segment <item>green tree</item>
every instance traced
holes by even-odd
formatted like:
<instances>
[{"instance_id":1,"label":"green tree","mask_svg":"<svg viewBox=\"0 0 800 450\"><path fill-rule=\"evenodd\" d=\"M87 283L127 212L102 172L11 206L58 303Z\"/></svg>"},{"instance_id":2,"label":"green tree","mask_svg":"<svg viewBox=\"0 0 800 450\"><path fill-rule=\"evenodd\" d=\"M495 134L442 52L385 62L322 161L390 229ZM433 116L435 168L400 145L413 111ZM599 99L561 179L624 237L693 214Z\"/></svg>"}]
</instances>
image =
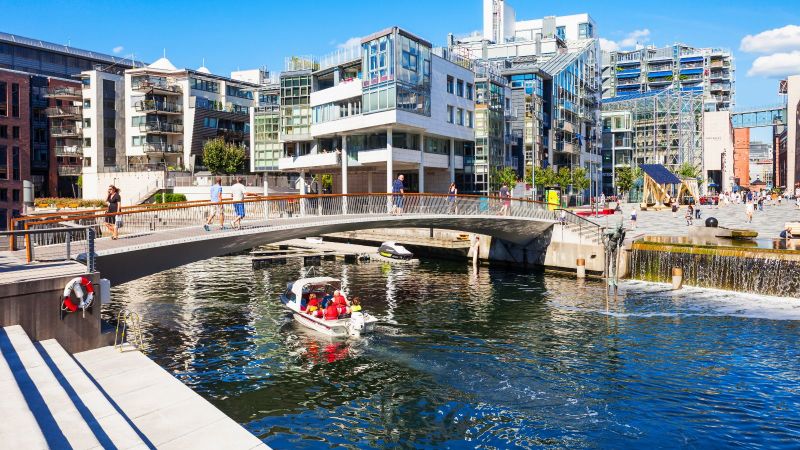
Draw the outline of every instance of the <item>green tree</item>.
<instances>
[{"instance_id":1,"label":"green tree","mask_svg":"<svg viewBox=\"0 0 800 450\"><path fill-rule=\"evenodd\" d=\"M685 162L677 169L676 174L680 177L684 179L699 179L701 175L699 168L688 162Z\"/></svg>"},{"instance_id":2,"label":"green tree","mask_svg":"<svg viewBox=\"0 0 800 450\"><path fill-rule=\"evenodd\" d=\"M333 184L333 175L331 174L322 174L320 178L320 182L322 189L326 192L332 192Z\"/></svg>"},{"instance_id":3,"label":"green tree","mask_svg":"<svg viewBox=\"0 0 800 450\"><path fill-rule=\"evenodd\" d=\"M225 172L226 149L227 145L223 139L219 138L215 138L206 142L203 147L203 164L214 174L220 174Z\"/></svg>"},{"instance_id":4,"label":"green tree","mask_svg":"<svg viewBox=\"0 0 800 450\"><path fill-rule=\"evenodd\" d=\"M510 167L506 167L500 170L494 170L492 173L492 191L499 191L503 184L505 184L510 188L508 189L513 189L516 184L518 177L516 171Z\"/></svg>"},{"instance_id":5,"label":"green tree","mask_svg":"<svg viewBox=\"0 0 800 450\"><path fill-rule=\"evenodd\" d=\"M551 167L546 168L536 167L533 170L535 185L547 187L556 184L556 174Z\"/></svg>"},{"instance_id":6,"label":"green tree","mask_svg":"<svg viewBox=\"0 0 800 450\"><path fill-rule=\"evenodd\" d=\"M555 175L554 180L554 184L556 184L562 188L562 194L565 190L571 183L572 179L572 174L570 170L566 167L561 167Z\"/></svg>"},{"instance_id":7,"label":"green tree","mask_svg":"<svg viewBox=\"0 0 800 450\"><path fill-rule=\"evenodd\" d=\"M581 167L573 168L571 182L574 188L579 191L583 191L589 188L590 184L586 169Z\"/></svg>"},{"instance_id":8,"label":"green tree","mask_svg":"<svg viewBox=\"0 0 800 450\"><path fill-rule=\"evenodd\" d=\"M636 181L641 175L641 171L639 168L635 168L628 166L624 166L616 169L615 173L616 177L615 183L618 190L624 195L630 192Z\"/></svg>"},{"instance_id":9,"label":"green tree","mask_svg":"<svg viewBox=\"0 0 800 450\"><path fill-rule=\"evenodd\" d=\"M223 168L226 174L234 174L242 170L246 157L246 152L243 146L230 144L226 146L225 153L225 163Z\"/></svg>"}]
</instances>

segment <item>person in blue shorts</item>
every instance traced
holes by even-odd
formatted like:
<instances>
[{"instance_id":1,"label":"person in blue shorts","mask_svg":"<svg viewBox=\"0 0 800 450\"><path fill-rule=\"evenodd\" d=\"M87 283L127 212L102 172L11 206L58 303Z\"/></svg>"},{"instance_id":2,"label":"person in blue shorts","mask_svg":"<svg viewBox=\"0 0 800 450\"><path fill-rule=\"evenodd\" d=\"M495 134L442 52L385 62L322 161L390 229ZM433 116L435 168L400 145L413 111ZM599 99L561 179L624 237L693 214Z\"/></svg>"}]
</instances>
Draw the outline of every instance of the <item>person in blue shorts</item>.
<instances>
[{"instance_id":1,"label":"person in blue shorts","mask_svg":"<svg viewBox=\"0 0 800 450\"><path fill-rule=\"evenodd\" d=\"M243 201L245 196L247 195L245 186L242 184L243 178L239 177L236 182L231 188L232 196L234 203L235 218L232 222L233 229L241 229L241 221L245 216L245 206Z\"/></svg>"},{"instance_id":2,"label":"person in blue shorts","mask_svg":"<svg viewBox=\"0 0 800 450\"><path fill-rule=\"evenodd\" d=\"M400 174L397 179L395 179L392 185L393 202L394 208L392 214L402 214L403 205L404 183L404 175Z\"/></svg>"}]
</instances>

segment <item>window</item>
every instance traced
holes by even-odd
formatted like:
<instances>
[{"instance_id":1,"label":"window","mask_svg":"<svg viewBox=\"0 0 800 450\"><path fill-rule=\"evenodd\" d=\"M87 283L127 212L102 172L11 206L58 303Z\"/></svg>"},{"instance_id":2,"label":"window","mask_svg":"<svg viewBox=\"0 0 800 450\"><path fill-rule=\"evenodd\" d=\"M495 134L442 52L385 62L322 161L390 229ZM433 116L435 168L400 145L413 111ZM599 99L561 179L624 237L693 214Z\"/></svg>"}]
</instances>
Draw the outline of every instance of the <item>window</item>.
<instances>
[{"instance_id":1,"label":"window","mask_svg":"<svg viewBox=\"0 0 800 450\"><path fill-rule=\"evenodd\" d=\"M91 119L89 118L84 118L83 121L83 127L86 128L91 128Z\"/></svg>"},{"instance_id":2,"label":"window","mask_svg":"<svg viewBox=\"0 0 800 450\"><path fill-rule=\"evenodd\" d=\"M472 128L474 127L474 121L473 112L471 111L467 111L467 124L466 122L467 127Z\"/></svg>"},{"instance_id":3,"label":"window","mask_svg":"<svg viewBox=\"0 0 800 450\"><path fill-rule=\"evenodd\" d=\"M20 109L19 101L20 103L19 90L19 84L13 82L12 86L11 95L12 113L12 117L20 117L20 112L19 107Z\"/></svg>"},{"instance_id":4,"label":"window","mask_svg":"<svg viewBox=\"0 0 800 450\"><path fill-rule=\"evenodd\" d=\"M19 147L12 147L12 172L13 180L18 181L20 180L20 151Z\"/></svg>"},{"instance_id":5,"label":"window","mask_svg":"<svg viewBox=\"0 0 800 450\"><path fill-rule=\"evenodd\" d=\"M583 24L579 24L579 39L585 39L592 38L593 36L593 28L591 23L581 23Z\"/></svg>"},{"instance_id":6,"label":"window","mask_svg":"<svg viewBox=\"0 0 800 450\"><path fill-rule=\"evenodd\" d=\"M215 118L208 117L204 118L204 127L209 128L215 129L218 128L218 119L216 118Z\"/></svg>"},{"instance_id":7,"label":"window","mask_svg":"<svg viewBox=\"0 0 800 450\"><path fill-rule=\"evenodd\" d=\"M91 138L84 138L83 141L83 146L86 147L91 147L92 143L91 142Z\"/></svg>"},{"instance_id":8,"label":"window","mask_svg":"<svg viewBox=\"0 0 800 450\"><path fill-rule=\"evenodd\" d=\"M215 93L220 93L219 84L218 82L191 77L190 80L190 88Z\"/></svg>"},{"instance_id":9,"label":"window","mask_svg":"<svg viewBox=\"0 0 800 450\"><path fill-rule=\"evenodd\" d=\"M145 124L146 120L146 116L132 116L131 118L132 122L132 126L137 127L140 125Z\"/></svg>"},{"instance_id":10,"label":"window","mask_svg":"<svg viewBox=\"0 0 800 450\"><path fill-rule=\"evenodd\" d=\"M89 78L82 78L81 82L84 89L89 88L91 85L91 79Z\"/></svg>"},{"instance_id":11,"label":"window","mask_svg":"<svg viewBox=\"0 0 800 450\"><path fill-rule=\"evenodd\" d=\"M450 105L448 105L447 108L447 122L450 123L454 123L454 107Z\"/></svg>"},{"instance_id":12,"label":"window","mask_svg":"<svg viewBox=\"0 0 800 450\"><path fill-rule=\"evenodd\" d=\"M556 28L556 36L562 40L566 40L565 27L566 26L559 26L557 27Z\"/></svg>"},{"instance_id":13,"label":"window","mask_svg":"<svg viewBox=\"0 0 800 450\"><path fill-rule=\"evenodd\" d=\"M136 147L141 146L145 143L145 136L132 136L132 146Z\"/></svg>"},{"instance_id":14,"label":"window","mask_svg":"<svg viewBox=\"0 0 800 450\"><path fill-rule=\"evenodd\" d=\"M464 111L461 107L457 109L456 118L456 124L459 125L464 125Z\"/></svg>"},{"instance_id":15,"label":"window","mask_svg":"<svg viewBox=\"0 0 800 450\"><path fill-rule=\"evenodd\" d=\"M0 116L7 116L7 86L6 82L0 82Z\"/></svg>"},{"instance_id":16,"label":"window","mask_svg":"<svg viewBox=\"0 0 800 450\"><path fill-rule=\"evenodd\" d=\"M12 192L12 201L15 202L19 202L20 200L20 190L18 189L13 189Z\"/></svg>"},{"instance_id":17,"label":"window","mask_svg":"<svg viewBox=\"0 0 800 450\"><path fill-rule=\"evenodd\" d=\"M9 201L8 200L8 190L6 189L0 189L0 201L5 202Z\"/></svg>"},{"instance_id":18,"label":"window","mask_svg":"<svg viewBox=\"0 0 800 450\"><path fill-rule=\"evenodd\" d=\"M7 139L8 137L8 129L7 125L0 125L0 138Z\"/></svg>"},{"instance_id":19,"label":"window","mask_svg":"<svg viewBox=\"0 0 800 450\"><path fill-rule=\"evenodd\" d=\"M473 95L474 88L472 83L466 83L466 98L470 100L474 100L473 99L474 93Z\"/></svg>"},{"instance_id":20,"label":"window","mask_svg":"<svg viewBox=\"0 0 800 450\"><path fill-rule=\"evenodd\" d=\"M7 228L7 209L3 208L4 209L0 209L0 230L6 230Z\"/></svg>"},{"instance_id":21,"label":"window","mask_svg":"<svg viewBox=\"0 0 800 450\"><path fill-rule=\"evenodd\" d=\"M454 78L451 76L447 76L447 92L451 94L455 93L454 92Z\"/></svg>"},{"instance_id":22,"label":"window","mask_svg":"<svg viewBox=\"0 0 800 450\"><path fill-rule=\"evenodd\" d=\"M4 145L0 145L0 179L8 179L7 168L7 147Z\"/></svg>"},{"instance_id":23,"label":"window","mask_svg":"<svg viewBox=\"0 0 800 450\"><path fill-rule=\"evenodd\" d=\"M464 97L464 81L459 79L457 82L456 86L457 90L456 91L456 95L460 97Z\"/></svg>"},{"instance_id":24,"label":"window","mask_svg":"<svg viewBox=\"0 0 800 450\"><path fill-rule=\"evenodd\" d=\"M83 102L83 108L86 109L90 109L91 107L91 100L89 99L85 99Z\"/></svg>"},{"instance_id":25,"label":"window","mask_svg":"<svg viewBox=\"0 0 800 450\"><path fill-rule=\"evenodd\" d=\"M20 127L18 126L13 126L12 129L12 138L15 139L19 139L20 137Z\"/></svg>"}]
</instances>

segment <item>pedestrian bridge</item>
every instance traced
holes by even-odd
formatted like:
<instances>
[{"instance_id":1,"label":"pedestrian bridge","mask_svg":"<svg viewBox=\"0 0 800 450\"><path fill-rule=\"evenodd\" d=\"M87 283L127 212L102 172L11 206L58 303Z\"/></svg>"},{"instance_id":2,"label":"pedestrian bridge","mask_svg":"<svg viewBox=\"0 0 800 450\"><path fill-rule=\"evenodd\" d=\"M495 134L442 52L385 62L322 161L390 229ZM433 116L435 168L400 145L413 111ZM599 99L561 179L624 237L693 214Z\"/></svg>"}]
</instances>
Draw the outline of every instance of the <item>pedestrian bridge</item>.
<instances>
[{"instance_id":1,"label":"pedestrian bridge","mask_svg":"<svg viewBox=\"0 0 800 450\"><path fill-rule=\"evenodd\" d=\"M27 216L17 220L17 226L30 230L84 226L85 235L58 231L15 239L13 247L19 258L34 261L85 257L93 243L97 270L115 285L196 261L249 249L260 245L309 236L374 228L439 228L489 235L523 247L528 245L557 222L559 213L551 205L524 199L511 199L506 202L496 197L462 196L451 197L437 194L405 194L401 196L382 194L349 194L345 195L317 195L247 198L244 202L246 214L241 229L231 229L230 222L234 217L234 201L223 201L226 229L220 229L218 219L213 223L210 231L204 231L203 224L214 206L207 201L140 205L112 215L99 210ZM123 223L119 239L113 241L105 227L107 219L112 222L119 217ZM586 220L569 214L567 220L577 222ZM402 210L395 209L394 204L401 204Z\"/></svg>"}]
</instances>

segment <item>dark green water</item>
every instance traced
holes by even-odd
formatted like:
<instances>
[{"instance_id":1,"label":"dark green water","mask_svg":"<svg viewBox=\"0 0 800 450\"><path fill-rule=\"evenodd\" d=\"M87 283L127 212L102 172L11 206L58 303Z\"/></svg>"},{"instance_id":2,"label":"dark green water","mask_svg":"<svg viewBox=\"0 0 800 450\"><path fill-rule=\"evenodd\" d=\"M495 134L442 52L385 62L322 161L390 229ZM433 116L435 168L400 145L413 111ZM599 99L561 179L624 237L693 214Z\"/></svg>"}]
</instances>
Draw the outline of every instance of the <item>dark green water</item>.
<instances>
[{"instance_id":1,"label":"dark green water","mask_svg":"<svg viewBox=\"0 0 800 450\"><path fill-rule=\"evenodd\" d=\"M319 273L344 279L349 294L364 298L364 308L383 321L374 336L339 343L296 327L279 306L277 295L302 272L299 263L253 271L248 256L229 256L190 265L115 288L114 310L124 306L142 314L149 356L274 448L378 448L393 447L442 448L622 448L663 447L797 448L800 438L800 300L769 298L695 289L672 292L663 285L638 282L625 283L620 301L606 305L602 285L558 276L483 268L475 274L465 263L425 262L415 267L324 262Z\"/></svg>"}]
</instances>

